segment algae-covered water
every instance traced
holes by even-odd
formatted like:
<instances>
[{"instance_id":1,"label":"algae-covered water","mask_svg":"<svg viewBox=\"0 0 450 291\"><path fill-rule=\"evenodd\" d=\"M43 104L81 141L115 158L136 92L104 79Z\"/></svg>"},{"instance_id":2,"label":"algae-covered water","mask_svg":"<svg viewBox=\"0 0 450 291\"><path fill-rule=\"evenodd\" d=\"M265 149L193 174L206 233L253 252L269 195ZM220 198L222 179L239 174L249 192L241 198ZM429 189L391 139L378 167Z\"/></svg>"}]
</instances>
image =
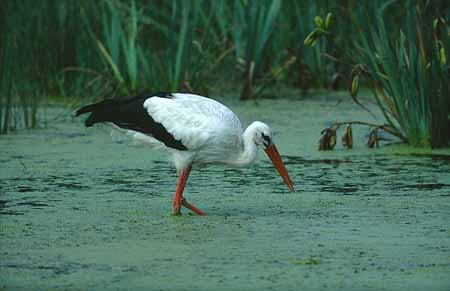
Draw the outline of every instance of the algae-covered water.
<instances>
[{"instance_id":1,"label":"algae-covered water","mask_svg":"<svg viewBox=\"0 0 450 291\"><path fill-rule=\"evenodd\" d=\"M419 150L397 145L370 150L364 147L366 128L354 128L356 143L352 151L339 146L333 152L318 152L317 146L320 130L332 121L349 119L371 121L367 114L354 105L329 97L298 100L263 100L257 104L228 102L246 124L256 119L270 123L275 131L275 140L297 189L295 193L289 192L266 157L261 152L259 161L249 169L232 169L215 166L194 170L189 179L185 194L189 201L209 213L207 217L191 216L186 209L180 217L170 216L177 175L164 156L143 147L131 146L123 139L111 136L105 127L84 128L81 120L72 120L68 112L51 121L46 129L11 134L0 138L0 288L8 290L90 289L173 290L450 290L450 151Z\"/></svg>"}]
</instances>

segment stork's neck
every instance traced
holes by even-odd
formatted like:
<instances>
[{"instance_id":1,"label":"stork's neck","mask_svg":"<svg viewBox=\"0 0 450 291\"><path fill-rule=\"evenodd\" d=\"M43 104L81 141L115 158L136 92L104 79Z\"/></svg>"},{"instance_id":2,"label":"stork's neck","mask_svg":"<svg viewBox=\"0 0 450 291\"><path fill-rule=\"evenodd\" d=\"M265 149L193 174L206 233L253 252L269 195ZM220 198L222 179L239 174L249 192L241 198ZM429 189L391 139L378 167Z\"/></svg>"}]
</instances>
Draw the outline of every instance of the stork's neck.
<instances>
[{"instance_id":1,"label":"stork's neck","mask_svg":"<svg viewBox=\"0 0 450 291\"><path fill-rule=\"evenodd\" d=\"M244 146L242 151L238 154L237 158L232 161L231 164L235 166L241 167L242 166L246 166L254 162L256 158L258 148L254 141L255 129L251 124L245 131L243 135L243 144Z\"/></svg>"}]
</instances>

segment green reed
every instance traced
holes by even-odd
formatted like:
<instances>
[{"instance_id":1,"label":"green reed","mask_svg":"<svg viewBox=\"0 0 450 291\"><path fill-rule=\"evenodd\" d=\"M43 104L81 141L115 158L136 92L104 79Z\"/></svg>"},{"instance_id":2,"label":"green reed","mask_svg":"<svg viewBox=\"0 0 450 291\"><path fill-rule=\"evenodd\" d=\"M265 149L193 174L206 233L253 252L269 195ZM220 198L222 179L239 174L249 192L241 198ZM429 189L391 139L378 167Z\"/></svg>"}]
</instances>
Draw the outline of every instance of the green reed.
<instances>
[{"instance_id":1,"label":"green reed","mask_svg":"<svg viewBox=\"0 0 450 291\"><path fill-rule=\"evenodd\" d=\"M260 1L247 1L235 0L234 6L232 36L236 47L236 56L244 62L244 74L243 78L244 82L241 94L241 100L250 99L254 97L254 83L255 77L263 68L263 55L267 47L268 42L274 29L281 7L281 0L268 1L264 0Z\"/></svg>"},{"instance_id":2,"label":"green reed","mask_svg":"<svg viewBox=\"0 0 450 291\"><path fill-rule=\"evenodd\" d=\"M49 96L75 105L78 97L109 98L142 92L171 91L197 92L207 94L208 90L220 88L241 88L241 99L259 98L266 88L279 84L298 87L305 93L310 88L341 87L357 75L361 82L371 88L388 124L402 137L415 145L444 146L448 140L448 60L444 62L441 55L448 58L448 29L449 13L445 14L445 1L356 1L232 0L199 1L191 0L176 0L156 1L122 0L81 1L59 0L24 1L4 0L0 6L0 132L4 133L16 127L36 127L39 123L37 109ZM330 35L318 38L312 48L304 47L304 39L314 28L316 15L324 17L328 11L332 11L334 24L330 29ZM339 62L328 62L329 57Z\"/></svg>"},{"instance_id":3,"label":"green reed","mask_svg":"<svg viewBox=\"0 0 450 291\"><path fill-rule=\"evenodd\" d=\"M346 48L347 54L339 59L334 59L346 64L353 64L350 72L351 80L350 91L353 99L360 104L356 96L361 78L365 81L372 91L376 103L383 114L388 126L389 132L412 145L424 147L436 147L447 146L450 137L449 128L450 104L448 66L446 59L448 52L448 41L449 27L445 18L440 13L439 4L420 1L372 1L368 3L348 3L348 17L340 17L341 22L349 22L354 29L347 33L352 36L351 42L341 46ZM320 18L316 23L315 33L311 33L305 41L308 45L322 37L332 40L339 46L342 41L342 32L336 29L324 27Z\"/></svg>"},{"instance_id":4,"label":"green reed","mask_svg":"<svg viewBox=\"0 0 450 291\"><path fill-rule=\"evenodd\" d=\"M394 3L384 3L375 9L368 9L361 7L355 11L355 21L363 27L358 33L355 50L358 51L356 60L365 67L366 73L373 85L372 89L378 105L390 125L404 135L410 144L417 146L429 146L438 147L447 145L449 136L448 118L449 114L449 78L447 70L447 64L440 54L443 50L444 55L448 54L448 26L443 18L428 4L408 1L401 5ZM404 11L397 19L387 19L394 9ZM398 21L397 29L393 31L391 24Z\"/></svg>"}]
</instances>

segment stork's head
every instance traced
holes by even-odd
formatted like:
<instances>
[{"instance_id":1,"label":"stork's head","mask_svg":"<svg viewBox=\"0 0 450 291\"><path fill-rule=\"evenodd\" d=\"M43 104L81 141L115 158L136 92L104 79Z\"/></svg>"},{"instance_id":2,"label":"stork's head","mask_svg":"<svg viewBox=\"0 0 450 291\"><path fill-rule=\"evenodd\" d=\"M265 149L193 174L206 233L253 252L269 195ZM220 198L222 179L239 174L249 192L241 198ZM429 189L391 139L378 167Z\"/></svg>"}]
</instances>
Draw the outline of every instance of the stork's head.
<instances>
[{"instance_id":1,"label":"stork's head","mask_svg":"<svg viewBox=\"0 0 450 291\"><path fill-rule=\"evenodd\" d=\"M251 124L254 130L253 140L257 146L262 146L280 175L292 193L295 190L292 182L285 167L280 155L273 141L273 137L271 128L266 124L262 122L256 121Z\"/></svg>"},{"instance_id":2,"label":"stork's head","mask_svg":"<svg viewBox=\"0 0 450 291\"><path fill-rule=\"evenodd\" d=\"M260 146L264 146L265 149L271 145L272 145L272 131L270 127L266 124L262 122L256 121L252 123L252 127L254 128L254 132L253 139L256 145Z\"/></svg>"}]
</instances>

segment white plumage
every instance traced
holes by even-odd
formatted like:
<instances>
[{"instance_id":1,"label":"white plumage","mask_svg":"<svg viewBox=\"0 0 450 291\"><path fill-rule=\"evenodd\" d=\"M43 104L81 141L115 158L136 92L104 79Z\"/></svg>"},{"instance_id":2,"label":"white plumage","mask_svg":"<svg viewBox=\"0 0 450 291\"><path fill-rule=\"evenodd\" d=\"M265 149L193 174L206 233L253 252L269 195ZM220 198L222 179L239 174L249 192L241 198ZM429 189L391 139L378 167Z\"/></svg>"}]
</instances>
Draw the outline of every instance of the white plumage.
<instances>
[{"instance_id":1,"label":"white plumage","mask_svg":"<svg viewBox=\"0 0 450 291\"><path fill-rule=\"evenodd\" d=\"M173 155L173 160L177 169L181 170L191 164L196 164L215 163L219 162L228 163L232 162L244 148L242 126L238 118L229 108L214 100L197 95L174 93L172 98L150 97L144 103L144 107L152 118L157 122L162 124L167 131L177 140L181 140L188 149L188 151L180 151L167 147L163 147ZM150 144L164 145L161 142L147 135Z\"/></svg>"}]
</instances>

